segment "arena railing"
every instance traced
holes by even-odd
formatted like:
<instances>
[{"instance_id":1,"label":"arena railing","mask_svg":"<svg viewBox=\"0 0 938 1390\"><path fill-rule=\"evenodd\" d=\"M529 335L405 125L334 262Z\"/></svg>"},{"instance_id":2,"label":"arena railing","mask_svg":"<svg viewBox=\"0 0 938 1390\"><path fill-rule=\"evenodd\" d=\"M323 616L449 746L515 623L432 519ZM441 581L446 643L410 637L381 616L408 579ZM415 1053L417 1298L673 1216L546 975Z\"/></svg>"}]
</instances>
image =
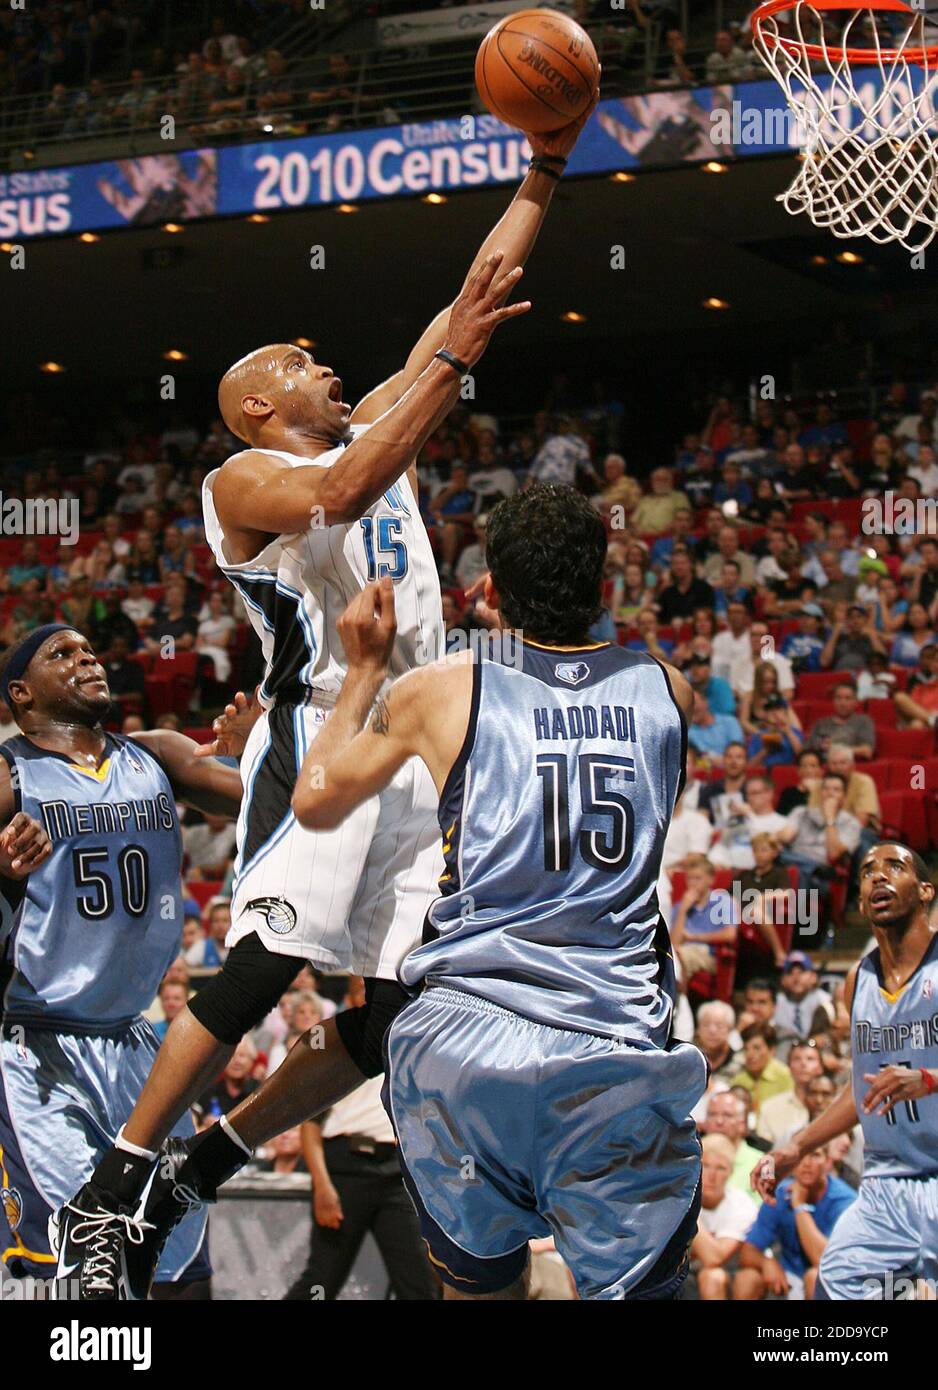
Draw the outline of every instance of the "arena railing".
<instances>
[{"instance_id":1,"label":"arena railing","mask_svg":"<svg viewBox=\"0 0 938 1390\"><path fill-rule=\"evenodd\" d=\"M351 69L349 98L309 102L308 95L328 73L328 58L322 50L340 34L345 21L340 15L328 31L304 21L291 25L276 44L287 59L298 99L272 120L253 110L255 83L247 87L249 112L223 123L210 110L218 98L190 100L183 75L143 84L157 96L144 110L131 110L133 86L128 81L103 84L98 98L90 103L88 117L76 109L79 90L67 93L67 115L49 114L49 91L0 100L0 166L19 169L125 156L167 149L160 132L160 119L168 113L176 118L173 148L190 148L201 143L239 143L278 134L304 134L449 117L482 111L472 78L477 37L408 51L374 47L346 54ZM661 19L653 19L644 30L631 29L621 11L610 11L609 16L589 25L603 60L603 94L611 97L643 92L658 86L669 66ZM693 24L699 46L688 49L687 60L702 85L715 29L702 25L697 5L680 0L684 26ZM721 24L727 8L723 0L710 0L711 26Z\"/></svg>"}]
</instances>

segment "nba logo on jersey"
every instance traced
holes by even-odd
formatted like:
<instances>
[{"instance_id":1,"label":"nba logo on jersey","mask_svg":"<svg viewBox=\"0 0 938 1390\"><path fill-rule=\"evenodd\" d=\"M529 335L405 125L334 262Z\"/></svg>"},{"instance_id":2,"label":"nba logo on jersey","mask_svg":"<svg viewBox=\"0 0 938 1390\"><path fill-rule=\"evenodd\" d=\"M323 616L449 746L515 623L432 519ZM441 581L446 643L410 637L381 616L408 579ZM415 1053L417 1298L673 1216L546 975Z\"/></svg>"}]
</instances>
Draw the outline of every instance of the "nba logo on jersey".
<instances>
[{"instance_id":1,"label":"nba logo on jersey","mask_svg":"<svg viewBox=\"0 0 938 1390\"><path fill-rule=\"evenodd\" d=\"M578 685L590 676L590 667L584 662L569 662L565 663L558 663L555 667L555 675L557 679L572 686Z\"/></svg>"},{"instance_id":2,"label":"nba logo on jersey","mask_svg":"<svg viewBox=\"0 0 938 1390\"><path fill-rule=\"evenodd\" d=\"M924 998L929 999L932 997L932 979L927 977L923 983L923 994Z\"/></svg>"}]
</instances>

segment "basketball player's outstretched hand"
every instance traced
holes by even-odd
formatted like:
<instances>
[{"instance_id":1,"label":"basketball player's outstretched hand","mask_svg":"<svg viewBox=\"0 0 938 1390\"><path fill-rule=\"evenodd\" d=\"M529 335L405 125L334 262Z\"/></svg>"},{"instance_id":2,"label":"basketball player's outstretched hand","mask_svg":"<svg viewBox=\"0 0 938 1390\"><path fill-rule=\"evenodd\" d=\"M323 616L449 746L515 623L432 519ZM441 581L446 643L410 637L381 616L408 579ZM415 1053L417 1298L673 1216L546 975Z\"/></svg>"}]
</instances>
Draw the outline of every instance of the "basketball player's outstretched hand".
<instances>
[{"instance_id":1,"label":"basketball player's outstretched hand","mask_svg":"<svg viewBox=\"0 0 938 1390\"><path fill-rule=\"evenodd\" d=\"M0 834L0 874L11 879L22 879L39 867L52 853L52 842L40 823L24 812L18 812Z\"/></svg>"},{"instance_id":2,"label":"basketball player's outstretched hand","mask_svg":"<svg viewBox=\"0 0 938 1390\"><path fill-rule=\"evenodd\" d=\"M345 651L349 669L384 676L388 670L397 630L393 582L388 577L366 585L349 604L337 623L337 629Z\"/></svg>"},{"instance_id":3,"label":"basketball player's outstretched hand","mask_svg":"<svg viewBox=\"0 0 938 1390\"><path fill-rule=\"evenodd\" d=\"M257 688L250 697L243 692L238 692L220 715L213 722L214 740L198 746L194 753L195 757L225 756L238 757L243 753L251 730L262 712Z\"/></svg>"},{"instance_id":4,"label":"basketball player's outstretched hand","mask_svg":"<svg viewBox=\"0 0 938 1390\"><path fill-rule=\"evenodd\" d=\"M525 133L534 155L561 157L567 159L574 148L582 130L595 109L600 97L599 77L590 102L578 118L557 130L544 133ZM601 66L598 74L601 79Z\"/></svg>"},{"instance_id":5,"label":"basketball player's outstretched hand","mask_svg":"<svg viewBox=\"0 0 938 1390\"><path fill-rule=\"evenodd\" d=\"M505 253L498 251L488 256L476 274L472 276L451 308L447 336L443 347L471 367L482 356L496 327L507 320L528 312L532 306L529 300L503 307L503 302L522 276L522 268L518 267L502 277L497 274Z\"/></svg>"}]
</instances>

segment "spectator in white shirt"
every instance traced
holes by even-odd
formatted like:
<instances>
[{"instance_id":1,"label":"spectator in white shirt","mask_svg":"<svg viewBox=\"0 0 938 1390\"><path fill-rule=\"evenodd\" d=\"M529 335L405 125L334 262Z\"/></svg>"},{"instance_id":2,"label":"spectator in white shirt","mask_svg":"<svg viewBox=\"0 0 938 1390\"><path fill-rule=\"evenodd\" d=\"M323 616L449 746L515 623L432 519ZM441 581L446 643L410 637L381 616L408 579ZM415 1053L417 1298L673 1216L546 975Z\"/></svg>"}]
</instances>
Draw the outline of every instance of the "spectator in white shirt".
<instances>
[{"instance_id":1,"label":"spectator in white shirt","mask_svg":"<svg viewBox=\"0 0 938 1390\"><path fill-rule=\"evenodd\" d=\"M740 1249L756 1213L755 1204L739 1189L729 1185L736 1159L735 1149L731 1141L721 1134L706 1134L702 1142L701 1206L698 1223L698 1230L691 1247L691 1254L695 1263L699 1296L702 1301L724 1301L729 1298L730 1281L725 1267Z\"/></svg>"},{"instance_id":2,"label":"spectator in white shirt","mask_svg":"<svg viewBox=\"0 0 938 1390\"><path fill-rule=\"evenodd\" d=\"M909 475L919 482L923 496L932 497L938 494L938 464L936 460L935 450L933 446L923 444L919 447L917 461L909 469Z\"/></svg>"},{"instance_id":3,"label":"spectator in white shirt","mask_svg":"<svg viewBox=\"0 0 938 1390\"><path fill-rule=\"evenodd\" d=\"M727 628L718 632L712 640L711 657L711 669L714 676L731 681L733 670L739 663L750 659L750 642L749 638L750 614L745 602L733 601L727 605L726 614Z\"/></svg>"},{"instance_id":4,"label":"spectator in white shirt","mask_svg":"<svg viewBox=\"0 0 938 1390\"><path fill-rule=\"evenodd\" d=\"M574 432L574 422L571 416L559 416L553 430L536 454L530 473L539 482L572 486L576 485L578 474L584 474L591 478L596 488L602 485L593 471L589 447L585 440Z\"/></svg>"},{"instance_id":5,"label":"spectator in white shirt","mask_svg":"<svg viewBox=\"0 0 938 1390\"><path fill-rule=\"evenodd\" d=\"M711 848L710 859L715 866L742 869L753 869L755 865L752 842L753 835L760 833L774 834L788 825L787 818L774 810L774 785L770 777L761 774L749 777L745 789L745 799L734 798L729 805L730 817L718 840Z\"/></svg>"},{"instance_id":6,"label":"spectator in white shirt","mask_svg":"<svg viewBox=\"0 0 938 1390\"><path fill-rule=\"evenodd\" d=\"M455 570L456 582L464 591L469 589L472 585L487 569L485 558L485 543L488 518L484 512L476 518L474 529L476 540L461 552Z\"/></svg>"}]
</instances>

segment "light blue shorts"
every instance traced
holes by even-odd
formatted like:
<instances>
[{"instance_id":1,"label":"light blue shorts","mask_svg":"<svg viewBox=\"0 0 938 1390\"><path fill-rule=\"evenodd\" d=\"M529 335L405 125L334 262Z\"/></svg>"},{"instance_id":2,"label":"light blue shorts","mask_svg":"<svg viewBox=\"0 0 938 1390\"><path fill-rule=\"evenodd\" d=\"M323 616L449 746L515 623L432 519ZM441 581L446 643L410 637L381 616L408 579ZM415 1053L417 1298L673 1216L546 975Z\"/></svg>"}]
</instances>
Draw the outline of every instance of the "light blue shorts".
<instances>
[{"instance_id":1,"label":"light blue shorts","mask_svg":"<svg viewBox=\"0 0 938 1390\"><path fill-rule=\"evenodd\" d=\"M938 1285L938 1176L920 1178L871 1176L862 1180L857 1200L840 1216L822 1256L816 1295L819 1299L867 1301L906 1299L919 1278Z\"/></svg>"},{"instance_id":2,"label":"light blue shorts","mask_svg":"<svg viewBox=\"0 0 938 1390\"><path fill-rule=\"evenodd\" d=\"M18 1024L12 1019L5 1022L0 1039L0 1181L2 1200L0 1215L0 1257L15 1277L51 1278L56 1264L48 1243L47 1224L50 1214L79 1191L129 1116L151 1068L159 1045L152 1027L141 1018L116 1034L98 1035L58 1032ZM208 1278L210 1271L203 1245L207 1218L203 1210L186 1216L166 1243L155 1278L162 1282ZM194 1132L188 1113L172 1132L186 1137Z\"/></svg>"},{"instance_id":3,"label":"light blue shorts","mask_svg":"<svg viewBox=\"0 0 938 1390\"><path fill-rule=\"evenodd\" d=\"M402 1165L433 1260L443 1280L468 1293L492 1292L516 1280L525 1265L528 1240L552 1235L584 1298L673 1297L686 1269L686 1249L695 1232L701 1162L699 1140L690 1114L706 1087L706 1062L696 1047L680 1043L666 1050L642 1050L611 1038L545 1026L462 991L431 986L396 1016L386 1037L386 1102L400 1142Z\"/></svg>"}]
</instances>

